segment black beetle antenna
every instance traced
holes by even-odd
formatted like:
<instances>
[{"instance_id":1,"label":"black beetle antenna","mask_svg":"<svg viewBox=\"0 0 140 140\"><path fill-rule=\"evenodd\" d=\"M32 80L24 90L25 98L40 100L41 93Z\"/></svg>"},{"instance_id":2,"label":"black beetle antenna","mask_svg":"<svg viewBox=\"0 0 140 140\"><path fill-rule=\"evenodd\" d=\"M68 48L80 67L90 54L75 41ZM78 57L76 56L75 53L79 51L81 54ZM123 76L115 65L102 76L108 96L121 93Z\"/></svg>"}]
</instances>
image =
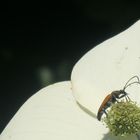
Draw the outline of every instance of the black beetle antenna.
<instances>
[{"instance_id":1,"label":"black beetle antenna","mask_svg":"<svg viewBox=\"0 0 140 140\"><path fill-rule=\"evenodd\" d=\"M140 84L140 81L138 76L134 76L128 80L125 85L123 89L125 92L125 89L131 85L136 83L139 84ZM138 80L130 83L129 82L133 79L136 78ZM128 83L129 83L129 84L128 85Z\"/></svg>"}]
</instances>

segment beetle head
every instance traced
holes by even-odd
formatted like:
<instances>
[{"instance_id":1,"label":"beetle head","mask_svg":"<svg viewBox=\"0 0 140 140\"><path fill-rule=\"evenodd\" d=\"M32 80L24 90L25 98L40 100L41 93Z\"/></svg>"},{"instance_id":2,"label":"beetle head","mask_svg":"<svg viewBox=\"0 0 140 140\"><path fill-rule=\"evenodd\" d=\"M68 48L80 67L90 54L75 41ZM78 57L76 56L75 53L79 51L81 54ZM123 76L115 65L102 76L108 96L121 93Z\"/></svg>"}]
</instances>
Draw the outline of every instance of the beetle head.
<instances>
[{"instance_id":1,"label":"beetle head","mask_svg":"<svg viewBox=\"0 0 140 140\"><path fill-rule=\"evenodd\" d=\"M117 98L121 98L122 95L123 97L127 95L129 95L123 90L117 90L119 91L115 91L111 93Z\"/></svg>"}]
</instances>

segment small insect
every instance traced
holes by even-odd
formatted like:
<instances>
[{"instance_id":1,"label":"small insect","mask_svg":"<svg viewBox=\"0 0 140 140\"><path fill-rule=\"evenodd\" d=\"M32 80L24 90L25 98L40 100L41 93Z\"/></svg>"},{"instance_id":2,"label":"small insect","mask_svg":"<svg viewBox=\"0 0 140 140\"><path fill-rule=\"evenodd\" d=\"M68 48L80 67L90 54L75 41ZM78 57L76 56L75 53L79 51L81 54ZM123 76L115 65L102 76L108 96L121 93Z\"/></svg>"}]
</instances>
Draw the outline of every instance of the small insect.
<instances>
[{"instance_id":1,"label":"small insect","mask_svg":"<svg viewBox=\"0 0 140 140\"><path fill-rule=\"evenodd\" d=\"M136 83L140 84L140 81L138 76L133 76L133 77L129 79L122 90L113 91L112 93L106 96L101 105L98 111L97 115L97 119L100 121L103 114L105 113L107 117L107 111L106 113L107 108L108 108L110 107L112 103L118 102L118 99L120 99L124 97L127 101L130 101L130 99L128 95L129 94L125 92L125 89L131 85ZM129 82L133 79L135 78L138 80L130 83Z\"/></svg>"}]
</instances>

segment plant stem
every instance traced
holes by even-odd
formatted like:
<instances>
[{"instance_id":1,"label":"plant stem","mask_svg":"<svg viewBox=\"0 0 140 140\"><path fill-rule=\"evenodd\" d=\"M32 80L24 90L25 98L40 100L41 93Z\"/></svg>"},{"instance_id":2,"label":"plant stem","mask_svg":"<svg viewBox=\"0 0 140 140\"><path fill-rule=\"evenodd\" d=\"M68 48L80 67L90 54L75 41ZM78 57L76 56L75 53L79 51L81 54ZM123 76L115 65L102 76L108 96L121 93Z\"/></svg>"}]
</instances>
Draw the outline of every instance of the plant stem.
<instances>
[{"instance_id":1,"label":"plant stem","mask_svg":"<svg viewBox=\"0 0 140 140\"><path fill-rule=\"evenodd\" d=\"M138 139L139 140L140 140L140 138L139 134L136 133L136 135Z\"/></svg>"}]
</instances>

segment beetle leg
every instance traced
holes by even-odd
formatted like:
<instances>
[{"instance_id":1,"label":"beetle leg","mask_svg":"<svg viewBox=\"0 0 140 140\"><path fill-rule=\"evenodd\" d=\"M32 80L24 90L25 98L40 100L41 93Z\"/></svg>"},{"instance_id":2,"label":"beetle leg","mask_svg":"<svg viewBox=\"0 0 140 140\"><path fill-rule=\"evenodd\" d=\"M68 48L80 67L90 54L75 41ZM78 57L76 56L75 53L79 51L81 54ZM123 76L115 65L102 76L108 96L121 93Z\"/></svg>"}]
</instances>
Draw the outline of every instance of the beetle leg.
<instances>
[{"instance_id":1,"label":"beetle leg","mask_svg":"<svg viewBox=\"0 0 140 140\"><path fill-rule=\"evenodd\" d=\"M105 114L107 117L108 115L105 109L102 109L102 110Z\"/></svg>"},{"instance_id":2,"label":"beetle leg","mask_svg":"<svg viewBox=\"0 0 140 140\"><path fill-rule=\"evenodd\" d=\"M127 97L130 102L131 100L129 96L128 95Z\"/></svg>"},{"instance_id":3,"label":"beetle leg","mask_svg":"<svg viewBox=\"0 0 140 140\"><path fill-rule=\"evenodd\" d=\"M131 100L130 99L128 96L125 96L125 98L127 102Z\"/></svg>"},{"instance_id":4,"label":"beetle leg","mask_svg":"<svg viewBox=\"0 0 140 140\"><path fill-rule=\"evenodd\" d=\"M107 113L104 109L104 114L105 112L107 118L108 114Z\"/></svg>"},{"instance_id":5,"label":"beetle leg","mask_svg":"<svg viewBox=\"0 0 140 140\"><path fill-rule=\"evenodd\" d=\"M113 100L114 100L118 103L120 102L116 99L115 95L111 95L113 96ZM118 99L120 99L119 97Z\"/></svg>"},{"instance_id":6,"label":"beetle leg","mask_svg":"<svg viewBox=\"0 0 140 140\"><path fill-rule=\"evenodd\" d=\"M125 96L126 101L128 102L129 101L127 97Z\"/></svg>"},{"instance_id":7,"label":"beetle leg","mask_svg":"<svg viewBox=\"0 0 140 140\"><path fill-rule=\"evenodd\" d=\"M107 107L106 105L105 109L111 106L112 102L110 101L108 101L107 103Z\"/></svg>"},{"instance_id":8,"label":"beetle leg","mask_svg":"<svg viewBox=\"0 0 140 140\"><path fill-rule=\"evenodd\" d=\"M107 118L108 115L105 109L102 109L101 114L103 114L103 112L106 116Z\"/></svg>"},{"instance_id":9,"label":"beetle leg","mask_svg":"<svg viewBox=\"0 0 140 140\"><path fill-rule=\"evenodd\" d=\"M120 101L116 100L117 103L120 103L118 102Z\"/></svg>"}]
</instances>

